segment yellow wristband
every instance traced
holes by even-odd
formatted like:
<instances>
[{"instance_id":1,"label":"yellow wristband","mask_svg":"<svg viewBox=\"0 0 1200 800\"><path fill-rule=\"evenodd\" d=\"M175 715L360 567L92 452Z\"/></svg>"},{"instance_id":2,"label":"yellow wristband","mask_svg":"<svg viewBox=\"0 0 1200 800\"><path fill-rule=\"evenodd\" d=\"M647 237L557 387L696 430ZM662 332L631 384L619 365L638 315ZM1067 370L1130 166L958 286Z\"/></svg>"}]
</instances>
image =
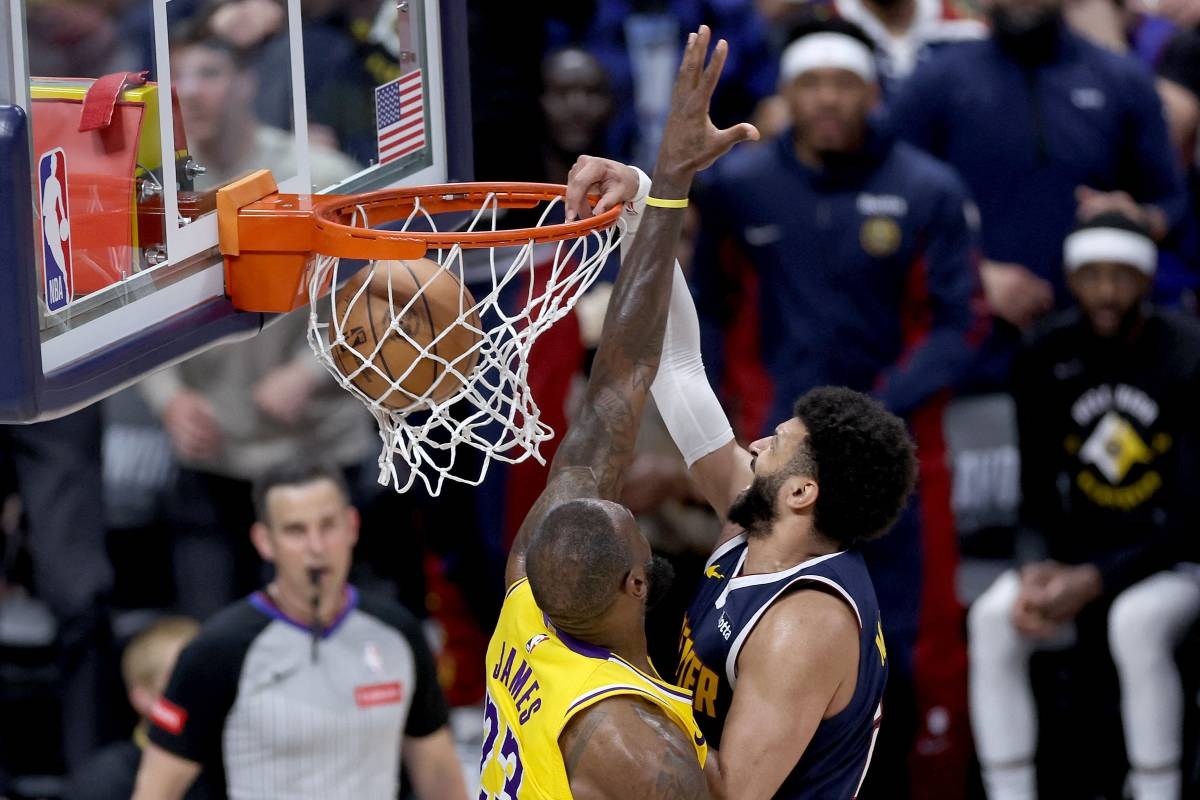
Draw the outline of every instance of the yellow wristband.
<instances>
[{"instance_id":1,"label":"yellow wristband","mask_svg":"<svg viewBox=\"0 0 1200 800\"><path fill-rule=\"evenodd\" d=\"M646 204L649 206L663 208L679 209L688 207L689 203L688 198L672 199L667 199L657 198L650 196L646 196Z\"/></svg>"}]
</instances>

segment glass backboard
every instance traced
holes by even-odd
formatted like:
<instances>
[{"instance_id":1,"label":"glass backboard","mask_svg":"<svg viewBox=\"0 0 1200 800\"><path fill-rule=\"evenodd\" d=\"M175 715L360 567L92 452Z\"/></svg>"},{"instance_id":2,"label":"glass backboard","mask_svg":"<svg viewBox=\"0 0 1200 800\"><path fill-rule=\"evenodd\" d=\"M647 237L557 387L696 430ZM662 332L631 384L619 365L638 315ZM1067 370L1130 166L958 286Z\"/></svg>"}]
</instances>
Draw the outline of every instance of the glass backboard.
<instances>
[{"instance_id":1,"label":"glass backboard","mask_svg":"<svg viewBox=\"0 0 1200 800\"><path fill-rule=\"evenodd\" d=\"M359 192L382 188L471 179L464 1L453 0L0 0L12 36L0 45L0 227L11 256L0 269L0 314L10 328L0 348L0 422L56 417L129 384L148 372L220 342L256 334L265 321L262 315L236 312L225 297L223 262L217 250L216 189L259 168L271 169L283 193Z\"/></svg>"}]
</instances>

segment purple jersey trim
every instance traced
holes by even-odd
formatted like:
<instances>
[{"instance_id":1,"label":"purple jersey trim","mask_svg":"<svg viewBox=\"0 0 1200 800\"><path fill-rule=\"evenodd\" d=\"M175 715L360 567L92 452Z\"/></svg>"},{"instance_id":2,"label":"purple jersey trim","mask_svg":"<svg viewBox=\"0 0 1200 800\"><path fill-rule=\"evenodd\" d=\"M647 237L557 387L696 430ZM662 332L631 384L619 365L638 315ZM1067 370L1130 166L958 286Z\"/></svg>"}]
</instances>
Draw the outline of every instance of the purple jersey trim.
<instances>
[{"instance_id":1,"label":"purple jersey trim","mask_svg":"<svg viewBox=\"0 0 1200 800\"><path fill-rule=\"evenodd\" d=\"M312 632L309 626L287 615L274 603L266 592L261 590L253 593L249 598L250 604L261 612L274 619L278 620L307 633ZM346 596L346 601L342 610L323 631L321 638L325 639L330 637L357 606L359 597L357 590L353 586L347 585L345 590Z\"/></svg>"}]
</instances>

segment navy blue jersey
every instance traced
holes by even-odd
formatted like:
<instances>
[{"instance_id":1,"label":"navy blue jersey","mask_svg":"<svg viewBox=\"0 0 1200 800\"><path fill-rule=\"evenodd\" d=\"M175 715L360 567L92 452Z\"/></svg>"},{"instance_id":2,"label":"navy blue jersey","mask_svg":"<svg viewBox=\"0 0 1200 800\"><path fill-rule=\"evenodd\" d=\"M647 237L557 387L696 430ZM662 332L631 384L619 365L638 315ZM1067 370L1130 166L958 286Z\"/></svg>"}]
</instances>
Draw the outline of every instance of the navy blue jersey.
<instances>
[{"instance_id":1,"label":"navy blue jersey","mask_svg":"<svg viewBox=\"0 0 1200 800\"><path fill-rule=\"evenodd\" d=\"M856 551L845 551L815 558L778 573L740 575L748 551L744 534L720 546L706 565L704 580L684 619L676 682L693 693L694 715L710 746L720 750L722 732L737 683L737 658L752 629L772 603L786 593L801 589L822 589L843 598L859 619L860 643L858 676L854 694L844 710L819 724L804 753L774 797L789 800L844 800L855 796L868 766L878 728L887 673L887 659L878 604L864 560Z\"/></svg>"}]
</instances>

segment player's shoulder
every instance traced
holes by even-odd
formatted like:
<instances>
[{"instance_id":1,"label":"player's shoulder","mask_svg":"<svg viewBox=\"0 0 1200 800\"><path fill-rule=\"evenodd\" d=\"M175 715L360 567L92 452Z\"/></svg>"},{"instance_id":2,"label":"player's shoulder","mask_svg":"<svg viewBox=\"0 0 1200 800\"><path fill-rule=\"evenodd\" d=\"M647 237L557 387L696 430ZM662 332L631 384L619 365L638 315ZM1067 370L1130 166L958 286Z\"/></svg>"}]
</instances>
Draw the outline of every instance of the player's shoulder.
<instances>
[{"instance_id":1,"label":"player's shoulder","mask_svg":"<svg viewBox=\"0 0 1200 800\"><path fill-rule=\"evenodd\" d=\"M655 792L655 788L668 784L677 788L678 796L691 797L706 796L705 782L701 761L691 737L664 709L653 703L633 695L615 695L582 711L567 723L560 737L560 744L572 788L576 794L587 794L590 786L603 787L608 794L632 797L664 796Z\"/></svg>"},{"instance_id":2,"label":"player's shoulder","mask_svg":"<svg viewBox=\"0 0 1200 800\"><path fill-rule=\"evenodd\" d=\"M825 652L835 653L844 650L846 654L856 653L861 629L856 606L846 594L824 583L811 580L802 580L793 585L793 590L784 594L771 604L754 630L748 646L756 644L768 660L790 653L795 653L810 649L818 642Z\"/></svg>"}]
</instances>

